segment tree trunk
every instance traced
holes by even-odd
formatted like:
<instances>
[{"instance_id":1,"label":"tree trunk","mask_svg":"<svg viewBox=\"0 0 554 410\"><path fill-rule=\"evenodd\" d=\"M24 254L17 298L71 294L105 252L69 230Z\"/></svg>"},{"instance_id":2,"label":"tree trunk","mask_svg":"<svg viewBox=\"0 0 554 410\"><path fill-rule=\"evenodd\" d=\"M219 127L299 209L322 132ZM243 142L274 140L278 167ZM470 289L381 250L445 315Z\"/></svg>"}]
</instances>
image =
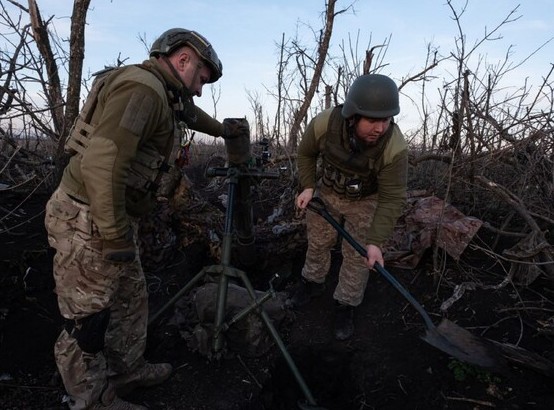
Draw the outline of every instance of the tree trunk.
<instances>
[{"instance_id":1,"label":"tree trunk","mask_svg":"<svg viewBox=\"0 0 554 410\"><path fill-rule=\"evenodd\" d=\"M306 116L307 112L320 81L323 69L328 52L329 45L332 33L334 21L334 17L336 16L335 9L336 0L329 0L326 11L326 22L324 31L318 47L318 56L313 75L310 85L303 101L299 109L295 112L289 135L289 143L291 148L296 148L298 140L298 136L302 123Z\"/></svg>"}]
</instances>

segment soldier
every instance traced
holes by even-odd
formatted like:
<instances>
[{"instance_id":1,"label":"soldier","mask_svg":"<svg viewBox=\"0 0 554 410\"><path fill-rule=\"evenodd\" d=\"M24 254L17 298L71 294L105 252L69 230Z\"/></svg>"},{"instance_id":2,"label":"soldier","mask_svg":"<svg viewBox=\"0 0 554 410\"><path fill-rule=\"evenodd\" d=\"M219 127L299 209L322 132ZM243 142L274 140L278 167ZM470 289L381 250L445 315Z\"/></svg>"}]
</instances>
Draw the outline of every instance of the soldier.
<instances>
[{"instance_id":1,"label":"soldier","mask_svg":"<svg viewBox=\"0 0 554 410\"><path fill-rule=\"evenodd\" d=\"M350 87L344 104L321 112L309 124L298 148L298 172L301 191L296 200L296 206L305 209L315 194L324 202L330 214L344 221L345 229L359 242L367 246L367 258L364 262L353 248L344 240L342 246L343 259L336 288L333 295L336 302L335 337L339 340L349 339L354 331L354 308L362 303L369 273L376 261L383 265L382 245L392 232L406 199L407 171L407 144L393 117L400 112L398 88L390 77L377 74L359 76ZM301 280L287 301L288 305L295 308L305 305L314 297L322 294L325 288L325 280L330 268L330 250L336 243L337 231L320 216L312 212L306 212L308 247ZM321 169L317 173L317 161L321 157Z\"/></svg>"},{"instance_id":2,"label":"soldier","mask_svg":"<svg viewBox=\"0 0 554 410\"><path fill-rule=\"evenodd\" d=\"M170 157L175 139L184 137L190 128L214 136L233 137L245 131L226 121L222 123L212 118L193 104L193 96L201 97L203 85L219 80L222 74L222 65L215 51L206 39L194 31L178 28L166 31L152 45L149 59L140 64L117 68L98 76L67 140L66 147L72 154L58 187L47 204L45 221L50 245L56 250L53 265L56 292L60 311L66 322L55 344L56 362L69 398L70 409L145 409L120 399L135 387L157 385L171 376L172 366L166 363L156 364L148 363L143 357L147 336L148 296L137 245L138 218L149 213L155 205L157 188L163 174L170 169Z\"/></svg>"}]
</instances>

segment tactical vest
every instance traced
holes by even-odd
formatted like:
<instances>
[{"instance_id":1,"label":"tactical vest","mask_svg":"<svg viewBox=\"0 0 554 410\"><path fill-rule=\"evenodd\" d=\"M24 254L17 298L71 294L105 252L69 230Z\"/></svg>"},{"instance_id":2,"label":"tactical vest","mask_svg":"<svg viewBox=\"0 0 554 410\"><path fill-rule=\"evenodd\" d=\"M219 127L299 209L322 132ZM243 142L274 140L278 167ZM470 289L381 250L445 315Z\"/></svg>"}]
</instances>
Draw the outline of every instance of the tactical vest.
<instances>
[{"instance_id":1,"label":"tactical vest","mask_svg":"<svg viewBox=\"0 0 554 410\"><path fill-rule=\"evenodd\" d=\"M89 145L95 130L95 125L93 119L99 95L108 80L122 72L125 67L110 67L94 74L94 80L86 100L69 133L64 146L65 151L71 155L83 155ZM143 193L156 192L159 186L159 182L164 173L170 170L169 159L173 145L173 137L169 142L163 154L155 150L139 146L135 157L132 162L126 184L130 188ZM152 82L158 80L165 85L164 79L156 72L141 64L137 64L133 66L146 70L155 75L157 79L144 83L159 91L159 85ZM162 94L158 91L163 99L167 98L170 102L174 99L171 92L167 91ZM174 110L180 108L174 105Z\"/></svg>"},{"instance_id":2,"label":"tactical vest","mask_svg":"<svg viewBox=\"0 0 554 410\"><path fill-rule=\"evenodd\" d=\"M321 180L324 185L331 188L340 195L353 199L369 196L377 192L378 188L377 176L380 170L385 164L390 163L395 155L405 148L405 144L390 143L399 139L392 134L401 132L392 121L388 130L378 141L377 145L369 147L361 145L359 149L354 149L350 143L350 132L347 128L345 121L341 114L342 105L339 105L330 111L329 115L318 118L314 126L315 132L315 137L319 142L320 149L322 153Z\"/></svg>"}]
</instances>

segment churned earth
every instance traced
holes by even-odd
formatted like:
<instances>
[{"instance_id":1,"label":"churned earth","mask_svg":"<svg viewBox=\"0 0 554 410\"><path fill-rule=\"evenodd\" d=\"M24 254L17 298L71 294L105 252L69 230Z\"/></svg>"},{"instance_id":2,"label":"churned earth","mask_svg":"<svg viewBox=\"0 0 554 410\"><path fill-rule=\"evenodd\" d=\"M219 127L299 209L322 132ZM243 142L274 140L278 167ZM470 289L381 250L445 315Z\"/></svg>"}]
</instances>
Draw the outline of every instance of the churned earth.
<instances>
[{"instance_id":1,"label":"churned earth","mask_svg":"<svg viewBox=\"0 0 554 410\"><path fill-rule=\"evenodd\" d=\"M273 343L256 355L225 348L221 354L206 355L192 348L183 330L172 321L175 306L168 308L149 328L147 358L151 361L171 362L175 373L163 385L134 392L126 399L155 409L235 410L289 410L309 407L306 396L307 390L319 407L336 410L393 409L551 409L554 402L554 378L550 371L510 360L504 375L457 361L419 338L426 330L420 315L379 273L372 273L363 304L356 310L356 332L351 340L340 342L333 338L334 305L331 297L341 256L336 252L325 294L297 312L288 311L278 325L278 334L306 386L302 387L281 350ZM51 268L52 252L48 247L42 221L46 196L36 195L10 216L10 231L1 234L0 261L0 408L7 410L62 409L65 392L56 371L52 347L62 324L54 294ZM428 311L435 323L441 321L440 304L452 294L453 283L462 283L468 276L483 285L467 293L448 310L449 319L475 334L502 343L516 344L547 359L554 359L554 336L540 331L538 324L552 316L554 288L553 284L539 278L530 286L491 286L502 282L503 276L485 254L468 251L458 263L450 261L441 280L433 278L427 257L413 270L389 269ZM206 247L193 244L166 258L162 269L146 271L149 286L151 311L156 312L204 267L214 263ZM274 257L264 249L265 241L260 240L256 250L257 263L245 272L257 290L266 291L273 273L287 272L272 284L277 292L288 292L300 275L305 244L301 242L285 257ZM12 209L23 198L12 196L1 199L3 208Z\"/></svg>"}]
</instances>

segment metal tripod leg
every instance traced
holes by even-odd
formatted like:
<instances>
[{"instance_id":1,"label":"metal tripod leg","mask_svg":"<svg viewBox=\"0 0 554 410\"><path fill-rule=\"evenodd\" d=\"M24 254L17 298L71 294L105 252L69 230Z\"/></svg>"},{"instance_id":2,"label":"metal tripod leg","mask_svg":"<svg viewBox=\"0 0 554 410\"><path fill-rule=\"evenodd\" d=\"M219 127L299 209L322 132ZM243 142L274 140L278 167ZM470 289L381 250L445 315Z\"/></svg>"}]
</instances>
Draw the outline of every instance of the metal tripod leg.
<instances>
[{"instance_id":1,"label":"metal tripod leg","mask_svg":"<svg viewBox=\"0 0 554 410\"><path fill-rule=\"evenodd\" d=\"M314 398L309 389L292 358L286 348L283 342L273 324L270 317L260 304L256 303L258 307L258 312L275 342L279 348L288 365L307 400L310 405L315 406L317 405ZM256 295L255 290L245 273L239 270L241 279L253 300L256 301Z\"/></svg>"},{"instance_id":2,"label":"metal tripod leg","mask_svg":"<svg viewBox=\"0 0 554 410\"><path fill-rule=\"evenodd\" d=\"M194 287L198 281L204 277L206 273L206 267L197 274L176 294L165 304L155 313L151 315L148 321L148 325L150 325L158 319L161 315L163 313L170 307L176 303L180 298Z\"/></svg>"},{"instance_id":3,"label":"metal tripod leg","mask_svg":"<svg viewBox=\"0 0 554 410\"><path fill-rule=\"evenodd\" d=\"M279 348L304 395L310 407L315 409L317 405L313 396L273 324L270 317L263 308L262 304L273 296L272 291L266 293L258 300L255 290L244 271L230 267L233 234L233 220L234 204L238 179L237 172L233 169L233 173L229 172L228 204L226 213L225 226L221 248L221 264L204 268L149 320L149 324L156 320L162 312L172 305L184 294L191 289L205 275L209 273L219 273L219 280L216 305L216 313L214 323L214 333L213 348L216 353L222 349L223 342L222 333L252 310L256 310L263 321L273 339ZM225 323L225 314L229 281L229 277L237 277L241 279L252 300L252 304L234 316L229 322Z\"/></svg>"}]
</instances>

